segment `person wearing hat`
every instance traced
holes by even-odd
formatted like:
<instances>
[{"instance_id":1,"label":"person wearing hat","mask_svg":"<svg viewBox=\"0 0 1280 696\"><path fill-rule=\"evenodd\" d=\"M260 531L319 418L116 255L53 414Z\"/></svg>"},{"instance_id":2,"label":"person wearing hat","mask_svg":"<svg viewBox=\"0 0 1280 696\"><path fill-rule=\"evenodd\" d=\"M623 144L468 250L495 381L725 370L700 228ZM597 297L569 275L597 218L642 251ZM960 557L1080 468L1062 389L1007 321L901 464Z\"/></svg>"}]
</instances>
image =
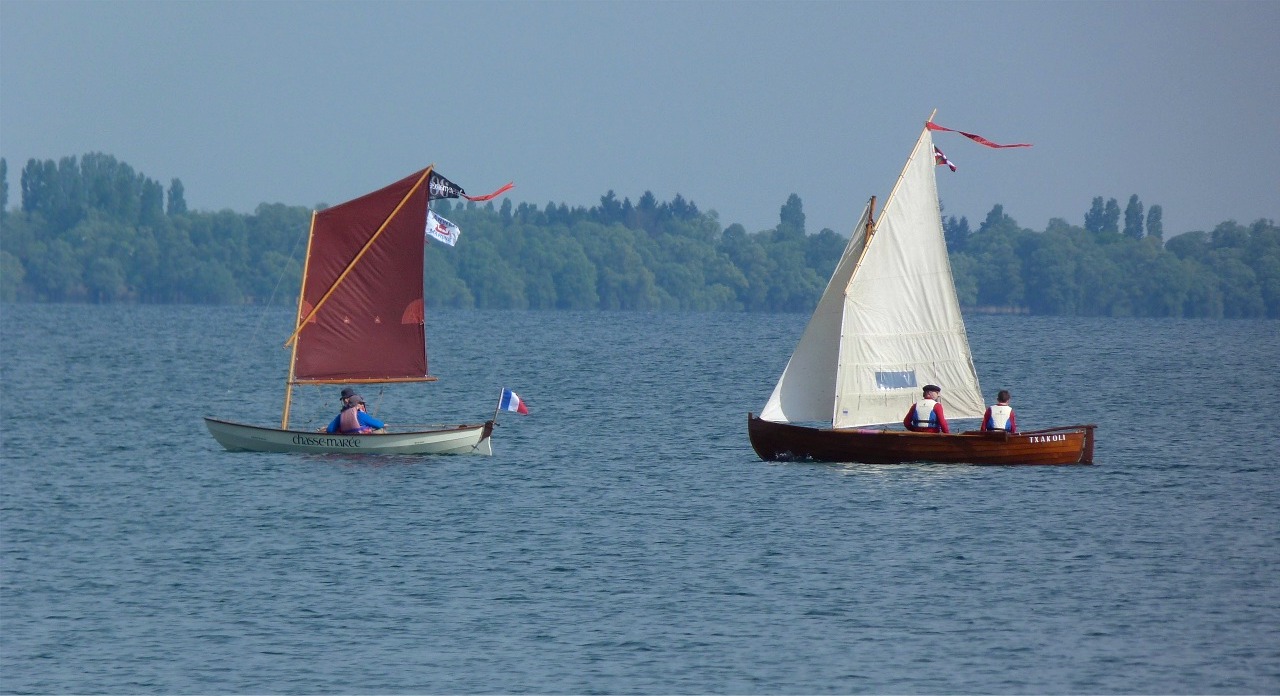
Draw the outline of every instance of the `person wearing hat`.
<instances>
[{"instance_id":1,"label":"person wearing hat","mask_svg":"<svg viewBox=\"0 0 1280 696\"><path fill-rule=\"evenodd\" d=\"M357 434L365 434L382 431L385 427L385 423L367 413L364 399L350 386L341 391L342 410L327 427L326 433Z\"/></svg>"},{"instance_id":2,"label":"person wearing hat","mask_svg":"<svg viewBox=\"0 0 1280 696\"><path fill-rule=\"evenodd\" d=\"M1016 417L1012 408L1008 403L1011 397L1010 392L1006 390L1000 390L997 395L997 404L988 407L984 415L980 431L1003 431L1011 433L1017 433Z\"/></svg>"},{"instance_id":3,"label":"person wearing hat","mask_svg":"<svg viewBox=\"0 0 1280 696\"><path fill-rule=\"evenodd\" d=\"M949 426L945 417L939 396L941 389L938 385L927 384L923 388L923 398L911 407L904 418L903 423L908 430L915 432L949 433Z\"/></svg>"}]
</instances>

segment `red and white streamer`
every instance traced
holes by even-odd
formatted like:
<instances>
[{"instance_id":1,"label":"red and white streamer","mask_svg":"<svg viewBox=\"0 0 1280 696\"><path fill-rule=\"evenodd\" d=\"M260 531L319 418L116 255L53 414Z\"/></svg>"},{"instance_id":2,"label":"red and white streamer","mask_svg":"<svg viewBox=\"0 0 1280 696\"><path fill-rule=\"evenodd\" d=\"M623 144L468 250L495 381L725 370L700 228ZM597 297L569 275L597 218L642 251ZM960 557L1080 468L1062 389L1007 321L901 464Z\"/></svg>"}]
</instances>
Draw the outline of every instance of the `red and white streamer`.
<instances>
[{"instance_id":1,"label":"red and white streamer","mask_svg":"<svg viewBox=\"0 0 1280 696\"><path fill-rule=\"evenodd\" d=\"M985 146L992 148L1007 148L1032 147L1031 143L1003 144L997 144L979 135L975 134L943 127L932 122L926 122L926 128L932 131L944 131L957 133Z\"/></svg>"}]
</instances>

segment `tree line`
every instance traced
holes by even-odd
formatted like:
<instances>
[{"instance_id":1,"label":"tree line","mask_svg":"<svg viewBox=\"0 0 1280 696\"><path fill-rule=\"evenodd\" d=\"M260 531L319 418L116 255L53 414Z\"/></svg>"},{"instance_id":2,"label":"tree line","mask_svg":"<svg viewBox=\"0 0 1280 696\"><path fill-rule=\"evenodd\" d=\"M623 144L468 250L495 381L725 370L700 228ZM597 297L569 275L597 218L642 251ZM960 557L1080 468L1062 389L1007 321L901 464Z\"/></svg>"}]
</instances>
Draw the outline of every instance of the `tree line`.
<instances>
[{"instance_id":1,"label":"tree line","mask_svg":"<svg viewBox=\"0 0 1280 696\"><path fill-rule=\"evenodd\" d=\"M810 311L847 242L830 229L808 234L801 199L793 193L781 207L776 227L750 232L737 223L722 227L715 211L704 211L678 194L664 203L647 191L634 203L609 191L592 207L529 204L432 201L433 208L463 229L457 248L428 244L425 281L429 307L612 310ZM188 210L180 180L161 185L107 154L92 153L53 161L30 160L21 172L21 204L10 211L7 163L0 158L0 300L48 302L234 303L295 305L311 211L304 207L262 203L252 214ZM1123 211L1115 199L1094 198L1079 227L1055 217L1042 232L1022 228L997 204L974 231L966 218L946 217L944 230L961 304L967 308L995 308L1045 315L1280 318L1280 228L1267 219L1245 226L1227 220L1211 231L1193 231L1164 240L1161 206L1146 209L1134 194Z\"/></svg>"}]
</instances>

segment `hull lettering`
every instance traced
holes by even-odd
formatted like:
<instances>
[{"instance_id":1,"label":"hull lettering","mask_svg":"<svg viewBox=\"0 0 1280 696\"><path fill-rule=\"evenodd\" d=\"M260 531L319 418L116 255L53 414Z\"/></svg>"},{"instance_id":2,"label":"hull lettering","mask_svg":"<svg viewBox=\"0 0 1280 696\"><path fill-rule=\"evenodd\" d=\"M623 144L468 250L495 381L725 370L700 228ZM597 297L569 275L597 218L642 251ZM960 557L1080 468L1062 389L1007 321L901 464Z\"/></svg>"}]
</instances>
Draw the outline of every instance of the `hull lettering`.
<instances>
[{"instance_id":1,"label":"hull lettering","mask_svg":"<svg viewBox=\"0 0 1280 696\"><path fill-rule=\"evenodd\" d=\"M325 436L311 436L298 434L294 436L292 443L299 445L330 447L357 448L361 447L359 439L347 437L348 438Z\"/></svg>"}]
</instances>

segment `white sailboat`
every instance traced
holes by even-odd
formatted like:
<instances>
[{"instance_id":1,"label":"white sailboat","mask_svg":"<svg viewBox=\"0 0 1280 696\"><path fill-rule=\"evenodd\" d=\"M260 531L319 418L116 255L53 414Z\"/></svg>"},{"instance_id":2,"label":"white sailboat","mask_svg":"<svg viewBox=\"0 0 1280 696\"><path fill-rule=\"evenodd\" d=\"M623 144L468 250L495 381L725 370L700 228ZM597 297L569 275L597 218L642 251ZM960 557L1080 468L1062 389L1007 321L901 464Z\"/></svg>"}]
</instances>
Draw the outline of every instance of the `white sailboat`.
<instances>
[{"instance_id":1,"label":"white sailboat","mask_svg":"<svg viewBox=\"0 0 1280 696\"><path fill-rule=\"evenodd\" d=\"M926 123L877 221L874 198L868 203L805 330L759 417L748 415L748 431L754 449L761 458L859 462L1090 463L1092 458L1093 426L1073 426L1019 434L970 432L954 435L909 432L871 427L899 423L925 384L943 385L948 418L981 418L985 409L947 256L935 177L935 152L930 125ZM826 422L830 427L800 426L805 422Z\"/></svg>"}]
</instances>

